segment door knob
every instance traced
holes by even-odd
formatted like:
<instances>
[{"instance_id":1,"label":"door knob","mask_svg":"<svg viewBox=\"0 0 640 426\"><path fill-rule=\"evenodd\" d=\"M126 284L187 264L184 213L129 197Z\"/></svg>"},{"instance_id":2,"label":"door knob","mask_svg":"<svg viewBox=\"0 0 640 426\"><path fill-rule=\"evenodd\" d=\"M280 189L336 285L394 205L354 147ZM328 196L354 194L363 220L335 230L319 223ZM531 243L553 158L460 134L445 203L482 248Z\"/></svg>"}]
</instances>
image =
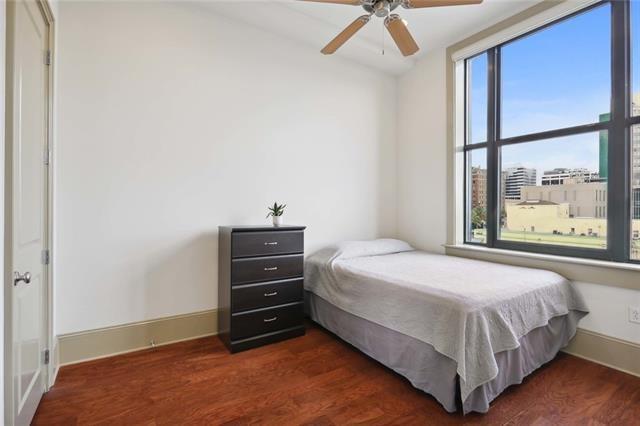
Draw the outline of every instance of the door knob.
<instances>
[{"instance_id":1,"label":"door knob","mask_svg":"<svg viewBox=\"0 0 640 426\"><path fill-rule=\"evenodd\" d=\"M17 286L19 282L23 281L25 284L29 284L31 281L31 274L28 272L23 273L25 274L21 274L15 270L14 275L14 286Z\"/></svg>"}]
</instances>

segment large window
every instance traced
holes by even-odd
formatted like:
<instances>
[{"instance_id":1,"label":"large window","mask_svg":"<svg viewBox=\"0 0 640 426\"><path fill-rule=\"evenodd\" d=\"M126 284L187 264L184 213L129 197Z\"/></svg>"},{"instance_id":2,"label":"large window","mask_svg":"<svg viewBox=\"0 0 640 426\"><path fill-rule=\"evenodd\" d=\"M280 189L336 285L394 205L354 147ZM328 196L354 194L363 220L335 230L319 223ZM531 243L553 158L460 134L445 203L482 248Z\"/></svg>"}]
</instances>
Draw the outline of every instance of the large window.
<instances>
[{"instance_id":1,"label":"large window","mask_svg":"<svg viewBox=\"0 0 640 426\"><path fill-rule=\"evenodd\" d=\"M640 125L633 125L629 131L629 136L631 140L630 153L628 160L628 164L630 164L631 196L631 204L630 208L631 224L630 258L636 261L640 261ZM632 92L630 98L630 114L635 122L640 122L640 120L636 120L637 116L640 116L640 5L637 1L633 1L630 6L631 58L631 82Z\"/></svg>"},{"instance_id":2,"label":"large window","mask_svg":"<svg viewBox=\"0 0 640 426\"><path fill-rule=\"evenodd\" d=\"M465 242L499 248L620 261L640 261L640 1L604 1L465 60Z\"/></svg>"}]
</instances>

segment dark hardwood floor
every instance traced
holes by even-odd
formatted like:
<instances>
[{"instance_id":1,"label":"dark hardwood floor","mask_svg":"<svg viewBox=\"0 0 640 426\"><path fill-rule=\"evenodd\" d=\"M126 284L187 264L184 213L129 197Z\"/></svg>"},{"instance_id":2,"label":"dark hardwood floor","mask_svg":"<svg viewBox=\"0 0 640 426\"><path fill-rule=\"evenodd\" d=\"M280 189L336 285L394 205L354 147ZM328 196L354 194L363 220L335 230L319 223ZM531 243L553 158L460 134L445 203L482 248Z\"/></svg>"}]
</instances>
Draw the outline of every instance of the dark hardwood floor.
<instances>
[{"instance_id":1,"label":"dark hardwood floor","mask_svg":"<svg viewBox=\"0 0 640 426\"><path fill-rule=\"evenodd\" d=\"M34 419L36 425L114 424L131 425L229 424L334 425L357 423L374 424L479 424L540 425L591 424L640 425L640 379L563 353L532 375L521 385L510 388L493 403L489 413L464 416L446 413L433 398L413 388L406 380L372 360L317 326L310 325L306 336L230 356L217 337L205 338L61 368L54 388L44 396Z\"/></svg>"}]
</instances>

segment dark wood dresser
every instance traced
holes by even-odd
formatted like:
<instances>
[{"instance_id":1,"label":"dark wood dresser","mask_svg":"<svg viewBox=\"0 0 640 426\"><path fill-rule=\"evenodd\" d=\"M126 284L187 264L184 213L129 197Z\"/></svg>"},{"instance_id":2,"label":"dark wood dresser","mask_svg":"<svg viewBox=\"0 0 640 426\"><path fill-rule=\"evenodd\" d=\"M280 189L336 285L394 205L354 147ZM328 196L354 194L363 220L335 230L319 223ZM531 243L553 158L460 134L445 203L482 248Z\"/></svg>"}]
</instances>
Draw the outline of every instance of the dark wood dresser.
<instances>
[{"instance_id":1,"label":"dark wood dresser","mask_svg":"<svg viewBox=\"0 0 640 426\"><path fill-rule=\"evenodd\" d=\"M304 226L220 226L219 231L218 327L220 338L232 353L279 341L304 334L303 291Z\"/></svg>"}]
</instances>

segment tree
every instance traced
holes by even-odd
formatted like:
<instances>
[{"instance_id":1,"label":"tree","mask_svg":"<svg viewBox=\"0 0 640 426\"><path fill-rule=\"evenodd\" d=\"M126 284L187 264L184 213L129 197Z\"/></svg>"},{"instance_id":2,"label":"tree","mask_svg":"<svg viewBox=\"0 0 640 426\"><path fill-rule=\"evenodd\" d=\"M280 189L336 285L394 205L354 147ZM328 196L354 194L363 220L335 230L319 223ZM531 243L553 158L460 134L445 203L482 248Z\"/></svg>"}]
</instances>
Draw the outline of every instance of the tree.
<instances>
[{"instance_id":1,"label":"tree","mask_svg":"<svg viewBox=\"0 0 640 426\"><path fill-rule=\"evenodd\" d=\"M471 221L472 229L484 228L486 221L486 211L484 207L477 206L472 209L471 216Z\"/></svg>"}]
</instances>

